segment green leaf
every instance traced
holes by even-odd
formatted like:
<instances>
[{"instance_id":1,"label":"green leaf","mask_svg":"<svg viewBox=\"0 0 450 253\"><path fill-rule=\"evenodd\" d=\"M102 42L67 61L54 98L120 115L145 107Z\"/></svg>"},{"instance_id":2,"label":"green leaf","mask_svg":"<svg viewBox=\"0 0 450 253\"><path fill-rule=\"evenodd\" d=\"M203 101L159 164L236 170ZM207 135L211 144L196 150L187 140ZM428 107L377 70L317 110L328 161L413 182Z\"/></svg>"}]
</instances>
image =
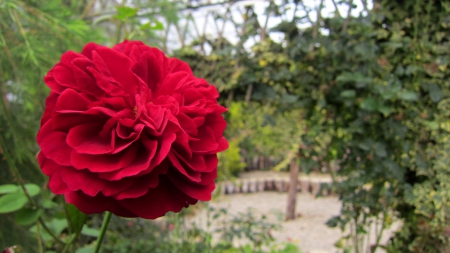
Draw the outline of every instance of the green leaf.
<instances>
[{"instance_id":1,"label":"green leaf","mask_svg":"<svg viewBox=\"0 0 450 253\"><path fill-rule=\"evenodd\" d=\"M15 222L20 225L25 226L30 225L36 222L42 213L42 209L38 209L24 208L25 209L21 209L16 215L15 218Z\"/></svg>"},{"instance_id":2,"label":"green leaf","mask_svg":"<svg viewBox=\"0 0 450 253\"><path fill-rule=\"evenodd\" d=\"M438 122L434 121L423 121L423 124L427 126L432 130L436 130L440 127L439 126Z\"/></svg>"},{"instance_id":3,"label":"green leaf","mask_svg":"<svg viewBox=\"0 0 450 253\"><path fill-rule=\"evenodd\" d=\"M339 216L335 216L331 218L330 218L326 223L327 226L333 228L333 227L337 227L340 222L340 218Z\"/></svg>"},{"instance_id":4,"label":"green leaf","mask_svg":"<svg viewBox=\"0 0 450 253\"><path fill-rule=\"evenodd\" d=\"M357 95L356 94L355 90L345 90L341 92L340 95L341 97L346 98L353 98Z\"/></svg>"},{"instance_id":5,"label":"green leaf","mask_svg":"<svg viewBox=\"0 0 450 253\"><path fill-rule=\"evenodd\" d=\"M430 99L434 102L437 103L443 99L443 93L441 89L438 85L434 84L430 84L428 88L429 92Z\"/></svg>"},{"instance_id":6,"label":"green leaf","mask_svg":"<svg viewBox=\"0 0 450 253\"><path fill-rule=\"evenodd\" d=\"M378 142L377 143L376 142L374 146L375 152L375 153L377 156L382 158L387 156L386 145L382 143Z\"/></svg>"},{"instance_id":7,"label":"green leaf","mask_svg":"<svg viewBox=\"0 0 450 253\"><path fill-rule=\"evenodd\" d=\"M386 117L387 115L388 117L389 113L390 115L393 109L391 106L381 105L383 106L381 106L378 108L379 112L383 113Z\"/></svg>"},{"instance_id":8,"label":"green leaf","mask_svg":"<svg viewBox=\"0 0 450 253\"><path fill-rule=\"evenodd\" d=\"M363 150L367 151L371 150L373 143L374 142L370 139L366 139L362 141L358 144L358 147Z\"/></svg>"},{"instance_id":9,"label":"green leaf","mask_svg":"<svg viewBox=\"0 0 450 253\"><path fill-rule=\"evenodd\" d=\"M97 229L90 228L86 226L85 225L81 231L81 234L88 236L94 237L98 237L100 233L101 232Z\"/></svg>"},{"instance_id":10,"label":"green leaf","mask_svg":"<svg viewBox=\"0 0 450 253\"><path fill-rule=\"evenodd\" d=\"M136 16L138 10L139 9L126 6L120 6L116 8L118 13L118 14L113 17L117 19L123 21L124 21L129 18Z\"/></svg>"},{"instance_id":11,"label":"green leaf","mask_svg":"<svg viewBox=\"0 0 450 253\"><path fill-rule=\"evenodd\" d=\"M20 193L10 193L0 197L0 213L7 213L16 211L21 209L28 201L27 197L22 193L18 192Z\"/></svg>"},{"instance_id":12,"label":"green leaf","mask_svg":"<svg viewBox=\"0 0 450 253\"><path fill-rule=\"evenodd\" d=\"M164 25L160 22L155 20L156 21L146 23L140 26L139 29L142 30L162 30L164 29Z\"/></svg>"},{"instance_id":13,"label":"green leaf","mask_svg":"<svg viewBox=\"0 0 450 253\"><path fill-rule=\"evenodd\" d=\"M73 233L75 233L78 235L81 231L88 217L88 215L80 211L76 206L71 204L67 204L66 207L67 216L69 221L69 223L72 229Z\"/></svg>"},{"instance_id":14,"label":"green leaf","mask_svg":"<svg viewBox=\"0 0 450 253\"><path fill-rule=\"evenodd\" d=\"M358 72L354 73L345 72L338 76L336 80L337 80L338 83L355 83L356 85L356 87L361 88L366 87L366 85L372 83L373 81L374 80L370 77L367 77L361 73Z\"/></svg>"},{"instance_id":15,"label":"green leaf","mask_svg":"<svg viewBox=\"0 0 450 253\"><path fill-rule=\"evenodd\" d=\"M418 98L418 94L413 91L403 91L399 93L398 97L403 100L406 101L416 101Z\"/></svg>"},{"instance_id":16,"label":"green leaf","mask_svg":"<svg viewBox=\"0 0 450 253\"><path fill-rule=\"evenodd\" d=\"M370 97L363 101L360 105L361 108L368 111L377 111L379 107L379 102L376 98Z\"/></svg>"},{"instance_id":17,"label":"green leaf","mask_svg":"<svg viewBox=\"0 0 450 253\"><path fill-rule=\"evenodd\" d=\"M42 199L40 202L40 206L42 206L44 208L48 209L52 209L58 207L58 204L48 199Z\"/></svg>"},{"instance_id":18,"label":"green leaf","mask_svg":"<svg viewBox=\"0 0 450 253\"><path fill-rule=\"evenodd\" d=\"M28 193L31 197L33 197L39 194L41 189L40 188L38 185L34 184L25 184L25 187ZM18 191L23 192L23 190L21 189Z\"/></svg>"},{"instance_id":19,"label":"green leaf","mask_svg":"<svg viewBox=\"0 0 450 253\"><path fill-rule=\"evenodd\" d=\"M90 245L77 249L75 253L93 253L95 249L93 246Z\"/></svg>"},{"instance_id":20,"label":"green leaf","mask_svg":"<svg viewBox=\"0 0 450 253\"><path fill-rule=\"evenodd\" d=\"M17 185L11 184L6 184L4 185L0 185L0 194L2 194L16 192L20 189L19 188Z\"/></svg>"},{"instance_id":21,"label":"green leaf","mask_svg":"<svg viewBox=\"0 0 450 253\"><path fill-rule=\"evenodd\" d=\"M296 102L298 100L298 96L294 95L287 94L283 94L281 97L281 103L286 104L290 104Z\"/></svg>"},{"instance_id":22,"label":"green leaf","mask_svg":"<svg viewBox=\"0 0 450 253\"><path fill-rule=\"evenodd\" d=\"M56 235L58 236L63 230L67 228L67 220L65 219L56 219L56 218L49 222L46 222L47 227ZM42 237L45 241L52 241L53 239L53 237L45 230L41 228L40 231L40 233ZM36 233L37 229L35 225L29 229L30 232L35 233Z\"/></svg>"}]
</instances>

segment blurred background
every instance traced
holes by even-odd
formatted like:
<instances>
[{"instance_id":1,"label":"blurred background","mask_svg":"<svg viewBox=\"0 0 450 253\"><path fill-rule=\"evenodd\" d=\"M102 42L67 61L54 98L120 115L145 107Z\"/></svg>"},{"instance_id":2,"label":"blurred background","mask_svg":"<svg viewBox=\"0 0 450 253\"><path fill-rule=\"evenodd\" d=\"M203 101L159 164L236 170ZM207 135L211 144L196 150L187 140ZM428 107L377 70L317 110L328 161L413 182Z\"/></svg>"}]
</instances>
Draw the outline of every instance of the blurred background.
<instances>
[{"instance_id":1,"label":"blurred background","mask_svg":"<svg viewBox=\"0 0 450 253\"><path fill-rule=\"evenodd\" d=\"M35 139L48 90L42 78L66 50L80 51L89 40L109 47L124 40L140 40L188 63L196 74L217 87L220 93L219 102L228 108L226 135L231 147L220 155L219 173L213 201L188 208L178 215L170 214L155 221L113 217L103 252L377 252L450 252L450 139L450 69L450 0L184 0L0 0L0 185L0 250L14 245L16 252L62 252L70 231L63 200L48 190L46 178L37 165L36 156L39 151ZM92 215L74 246L66 252L92 253L102 216ZM18 186L24 184L33 199L28 200Z\"/></svg>"}]
</instances>

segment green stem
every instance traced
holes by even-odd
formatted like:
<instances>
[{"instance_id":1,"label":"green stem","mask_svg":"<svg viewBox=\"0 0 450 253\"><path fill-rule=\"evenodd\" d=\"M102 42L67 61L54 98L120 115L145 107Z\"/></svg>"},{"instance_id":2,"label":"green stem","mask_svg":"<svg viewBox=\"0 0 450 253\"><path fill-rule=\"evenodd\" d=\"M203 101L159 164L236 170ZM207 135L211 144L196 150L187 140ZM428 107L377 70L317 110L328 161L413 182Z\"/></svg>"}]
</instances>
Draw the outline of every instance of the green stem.
<instances>
[{"instance_id":1,"label":"green stem","mask_svg":"<svg viewBox=\"0 0 450 253\"><path fill-rule=\"evenodd\" d=\"M179 250L178 245L179 241L178 243L179 235L179 213L175 213L174 228L174 236L175 242L174 246L175 246L174 252L178 252Z\"/></svg>"},{"instance_id":2,"label":"green stem","mask_svg":"<svg viewBox=\"0 0 450 253\"><path fill-rule=\"evenodd\" d=\"M66 253L67 251L73 243L76 238L76 234L72 234L72 235L69 241L65 246L62 252L60 253Z\"/></svg>"},{"instance_id":3,"label":"green stem","mask_svg":"<svg viewBox=\"0 0 450 253\"><path fill-rule=\"evenodd\" d=\"M94 253L98 253L100 249L102 242L108 226L110 220L112 215L110 212L106 212L105 215L100 232L97 242L94 252Z\"/></svg>"},{"instance_id":4,"label":"green stem","mask_svg":"<svg viewBox=\"0 0 450 253\"><path fill-rule=\"evenodd\" d=\"M36 224L36 226L37 238L39 250L39 253L43 253L44 252L43 247L41 235L40 230L40 226L38 221Z\"/></svg>"},{"instance_id":5,"label":"green stem","mask_svg":"<svg viewBox=\"0 0 450 253\"><path fill-rule=\"evenodd\" d=\"M54 234L52 230L48 227L42 217L39 217L39 222L49 235L57 242L64 245L65 244L58 236Z\"/></svg>"}]
</instances>

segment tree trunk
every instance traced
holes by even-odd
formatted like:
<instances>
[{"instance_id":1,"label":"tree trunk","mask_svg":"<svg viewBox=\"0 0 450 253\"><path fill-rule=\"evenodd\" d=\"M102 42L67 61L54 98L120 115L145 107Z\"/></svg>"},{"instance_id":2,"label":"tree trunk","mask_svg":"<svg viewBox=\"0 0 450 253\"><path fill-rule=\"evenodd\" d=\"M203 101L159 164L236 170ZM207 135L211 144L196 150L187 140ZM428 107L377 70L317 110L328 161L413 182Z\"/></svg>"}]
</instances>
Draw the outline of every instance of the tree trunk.
<instances>
[{"instance_id":1,"label":"tree trunk","mask_svg":"<svg viewBox=\"0 0 450 253\"><path fill-rule=\"evenodd\" d=\"M295 156L294 156L291 161L290 166L290 181L288 195L287 203L286 220L290 220L295 219L296 215L295 213L296 201L297 190L298 178L299 168L295 162Z\"/></svg>"}]
</instances>

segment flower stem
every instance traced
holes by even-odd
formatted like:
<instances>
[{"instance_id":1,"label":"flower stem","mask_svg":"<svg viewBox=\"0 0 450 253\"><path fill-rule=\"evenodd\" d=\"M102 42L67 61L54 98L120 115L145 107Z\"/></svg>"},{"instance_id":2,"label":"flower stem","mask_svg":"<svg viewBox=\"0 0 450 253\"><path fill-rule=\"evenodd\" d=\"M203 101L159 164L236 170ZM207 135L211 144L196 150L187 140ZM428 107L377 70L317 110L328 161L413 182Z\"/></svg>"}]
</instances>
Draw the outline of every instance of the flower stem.
<instances>
[{"instance_id":1,"label":"flower stem","mask_svg":"<svg viewBox=\"0 0 450 253\"><path fill-rule=\"evenodd\" d=\"M102 242L108 226L110 220L112 215L110 212L106 211L105 214L102 225L101 227L99 236L97 242L94 252L94 253L98 253L100 249Z\"/></svg>"},{"instance_id":2,"label":"flower stem","mask_svg":"<svg viewBox=\"0 0 450 253\"><path fill-rule=\"evenodd\" d=\"M73 243L76 238L76 234L72 234L71 238L69 240L65 246L62 252L62 253L66 253L70 247Z\"/></svg>"}]
</instances>

